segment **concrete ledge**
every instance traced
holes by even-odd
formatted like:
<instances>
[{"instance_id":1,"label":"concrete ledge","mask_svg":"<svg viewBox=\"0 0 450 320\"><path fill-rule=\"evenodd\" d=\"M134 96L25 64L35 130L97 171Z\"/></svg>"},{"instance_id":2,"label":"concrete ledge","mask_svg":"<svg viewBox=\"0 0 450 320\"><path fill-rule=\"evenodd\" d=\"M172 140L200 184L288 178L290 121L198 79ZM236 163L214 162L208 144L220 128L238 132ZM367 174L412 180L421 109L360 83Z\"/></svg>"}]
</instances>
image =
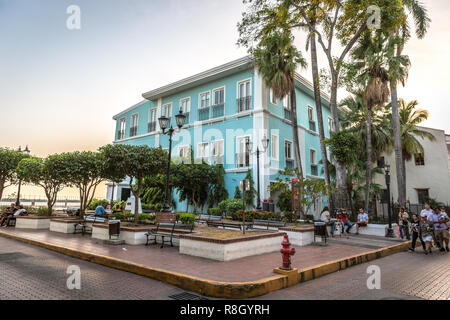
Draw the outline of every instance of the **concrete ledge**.
<instances>
[{"instance_id":1,"label":"concrete ledge","mask_svg":"<svg viewBox=\"0 0 450 320\"><path fill-rule=\"evenodd\" d=\"M328 274L348 268L355 265L360 264L401 252L406 251L409 246L409 242L403 243L386 248L361 254L300 270L298 270L298 275L293 274L285 275L277 275L256 281L246 282L222 282L209 280L170 271L154 268L115 258L75 250L6 233L0 231L0 236L43 248L75 258L120 270L151 278L177 286L183 289L198 293L202 295L219 298L236 299L253 298L300 283L315 279Z\"/></svg>"},{"instance_id":2,"label":"concrete ledge","mask_svg":"<svg viewBox=\"0 0 450 320\"><path fill-rule=\"evenodd\" d=\"M49 217L29 216L26 216L22 217L17 217L16 220L16 228L19 229L44 230L49 229L50 225L51 218Z\"/></svg>"}]
</instances>

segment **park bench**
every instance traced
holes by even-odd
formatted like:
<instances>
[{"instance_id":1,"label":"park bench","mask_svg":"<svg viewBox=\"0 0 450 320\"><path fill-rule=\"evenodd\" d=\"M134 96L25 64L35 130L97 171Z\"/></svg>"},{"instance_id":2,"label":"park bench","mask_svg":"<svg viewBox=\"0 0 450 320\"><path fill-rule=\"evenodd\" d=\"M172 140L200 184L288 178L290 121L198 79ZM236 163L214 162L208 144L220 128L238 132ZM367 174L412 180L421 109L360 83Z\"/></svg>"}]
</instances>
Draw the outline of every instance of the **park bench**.
<instances>
[{"instance_id":1,"label":"park bench","mask_svg":"<svg viewBox=\"0 0 450 320\"><path fill-rule=\"evenodd\" d=\"M194 228L194 224L184 224L170 223L164 222L166 223L157 223L157 229L150 229L145 235L147 238L146 247L150 244L157 244L157 236L161 237L161 248L163 248L166 243L171 245L173 248L173 239L175 238L179 239L179 234L174 233L177 231L187 231L188 233L192 233ZM152 241L152 243L149 242Z\"/></svg>"},{"instance_id":2,"label":"park bench","mask_svg":"<svg viewBox=\"0 0 450 320\"><path fill-rule=\"evenodd\" d=\"M208 221L215 222L220 222L222 219L222 217L220 216L207 215L201 214L195 221L195 222L200 223L207 223Z\"/></svg>"},{"instance_id":3,"label":"park bench","mask_svg":"<svg viewBox=\"0 0 450 320\"><path fill-rule=\"evenodd\" d=\"M262 220L254 219L251 225L252 230L253 228L254 230L254 226L261 226L266 227L267 231L271 227L277 228L286 226L286 223L281 221L269 220Z\"/></svg>"},{"instance_id":4,"label":"park bench","mask_svg":"<svg viewBox=\"0 0 450 320\"><path fill-rule=\"evenodd\" d=\"M16 219L17 217L12 216L10 217L9 218L7 222L7 226L10 227L15 227L16 225ZM28 216L28 213L25 211L26 212L22 212L19 216L19 217L22 216Z\"/></svg>"},{"instance_id":5,"label":"park bench","mask_svg":"<svg viewBox=\"0 0 450 320\"><path fill-rule=\"evenodd\" d=\"M231 223L220 221L207 221L208 228L209 227L219 228L221 227L223 229L235 229L242 230L242 224ZM251 226L252 225L246 225L246 230L248 230Z\"/></svg>"},{"instance_id":6,"label":"park bench","mask_svg":"<svg viewBox=\"0 0 450 320\"><path fill-rule=\"evenodd\" d=\"M90 216L86 215L83 220L84 221L75 223L74 227L74 234L76 234L80 233L84 236L86 234L92 234L92 227L87 224L88 222L92 222L93 224L98 223L104 223L109 220L107 216Z\"/></svg>"}]
</instances>

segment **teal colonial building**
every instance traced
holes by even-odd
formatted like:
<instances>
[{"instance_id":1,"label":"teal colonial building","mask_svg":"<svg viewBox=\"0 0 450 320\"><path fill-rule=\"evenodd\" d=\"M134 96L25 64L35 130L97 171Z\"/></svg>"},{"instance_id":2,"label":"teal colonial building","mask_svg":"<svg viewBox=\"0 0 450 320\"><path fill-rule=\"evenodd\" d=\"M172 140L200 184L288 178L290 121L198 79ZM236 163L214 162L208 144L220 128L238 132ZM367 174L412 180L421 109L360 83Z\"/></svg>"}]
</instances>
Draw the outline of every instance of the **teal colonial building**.
<instances>
[{"instance_id":1,"label":"teal colonial building","mask_svg":"<svg viewBox=\"0 0 450 320\"><path fill-rule=\"evenodd\" d=\"M181 109L187 116L186 125L174 135L172 154L176 157L189 158L192 149L195 160L202 159L211 164L223 164L226 171L225 180L226 186L231 198L250 168L256 189L257 178L256 155L247 151L245 145L247 137L251 140L255 149L257 145L262 149L262 138L269 139L268 149L260 157L260 177L261 199L275 199L275 195L271 195L268 188L278 175L279 170L295 167L290 102L288 98L276 101L263 80L251 58L248 56L143 94L144 100L118 114L112 118L116 121L115 144L147 145L153 147L169 148L169 137L160 131L158 120L162 115L169 117L176 128L175 116ZM296 74L297 114L303 171L308 178L322 178L320 143L314 99L313 87L306 79ZM114 195L112 195L112 184L108 185L107 198L127 199L130 193L129 185L125 182L114 188ZM328 98L322 95L325 136L329 137L332 124ZM177 203L177 211L185 211L187 207L186 203ZM321 210L323 203L317 203L315 211ZM178 196L174 191L174 200Z\"/></svg>"}]
</instances>

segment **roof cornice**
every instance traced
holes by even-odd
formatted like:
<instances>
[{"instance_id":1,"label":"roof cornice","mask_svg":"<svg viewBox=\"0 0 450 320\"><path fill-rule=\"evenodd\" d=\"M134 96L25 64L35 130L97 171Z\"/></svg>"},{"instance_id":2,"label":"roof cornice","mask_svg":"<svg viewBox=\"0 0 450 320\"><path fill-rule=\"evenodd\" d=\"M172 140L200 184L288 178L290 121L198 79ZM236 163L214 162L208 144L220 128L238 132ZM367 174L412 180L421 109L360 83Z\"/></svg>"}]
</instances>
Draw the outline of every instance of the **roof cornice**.
<instances>
[{"instance_id":1,"label":"roof cornice","mask_svg":"<svg viewBox=\"0 0 450 320\"><path fill-rule=\"evenodd\" d=\"M208 70L190 77L184 79L159 88L148 92L141 95L146 99L152 101L175 94L184 90L192 88L220 78L227 75L251 68L254 64L251 56L247 56Z\"/></svg>"},{"instance_id":2,"label":"roof cornice","mask_svg":"<svg viewBox=\"0 0 450 320\"><path fill-rule=\"evenodd\" d=\"M121 112L113 117L113 120L116 120L123 115L128 112L146 103L147 102L149 102L146 100L144 100L136 104Z\"/></svg>"}]
</instances>

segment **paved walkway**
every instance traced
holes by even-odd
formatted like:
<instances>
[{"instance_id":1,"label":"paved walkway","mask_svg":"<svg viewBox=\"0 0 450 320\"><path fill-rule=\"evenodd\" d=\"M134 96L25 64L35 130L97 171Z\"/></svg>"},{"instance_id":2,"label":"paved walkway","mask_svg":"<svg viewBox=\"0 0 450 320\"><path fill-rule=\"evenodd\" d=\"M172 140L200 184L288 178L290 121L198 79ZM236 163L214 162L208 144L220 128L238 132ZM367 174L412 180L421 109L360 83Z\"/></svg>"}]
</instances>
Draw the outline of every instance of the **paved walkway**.
<instances>
[{"instance_id":1,"label":"paved walkway","mask_svg":"<svg viewBox=\"0 0 450 320\"><path fill-rule=\"evenodd\" d=\"M221 262L179 254L178 248L166 247L162 249L158 246L112 246L104 245L102 241L93 239L88 236L59 234L47 231L34 231L11 229L1 229L0 232L8 233L34 240L40 241L63 247L111 257L136 263L151 267L185 274L210 280L230 282L239 282L254 281L273 276L273 269L281 265L281 254L277 252L250 257L228 262ZM293 267L301 269L373 250L367 247L338 243L332 243L327 246L316 246L296 247L296 254L292 259ZM398 242L389 242L386 246L395 244Z\"/></svg>"}]
</instances>

